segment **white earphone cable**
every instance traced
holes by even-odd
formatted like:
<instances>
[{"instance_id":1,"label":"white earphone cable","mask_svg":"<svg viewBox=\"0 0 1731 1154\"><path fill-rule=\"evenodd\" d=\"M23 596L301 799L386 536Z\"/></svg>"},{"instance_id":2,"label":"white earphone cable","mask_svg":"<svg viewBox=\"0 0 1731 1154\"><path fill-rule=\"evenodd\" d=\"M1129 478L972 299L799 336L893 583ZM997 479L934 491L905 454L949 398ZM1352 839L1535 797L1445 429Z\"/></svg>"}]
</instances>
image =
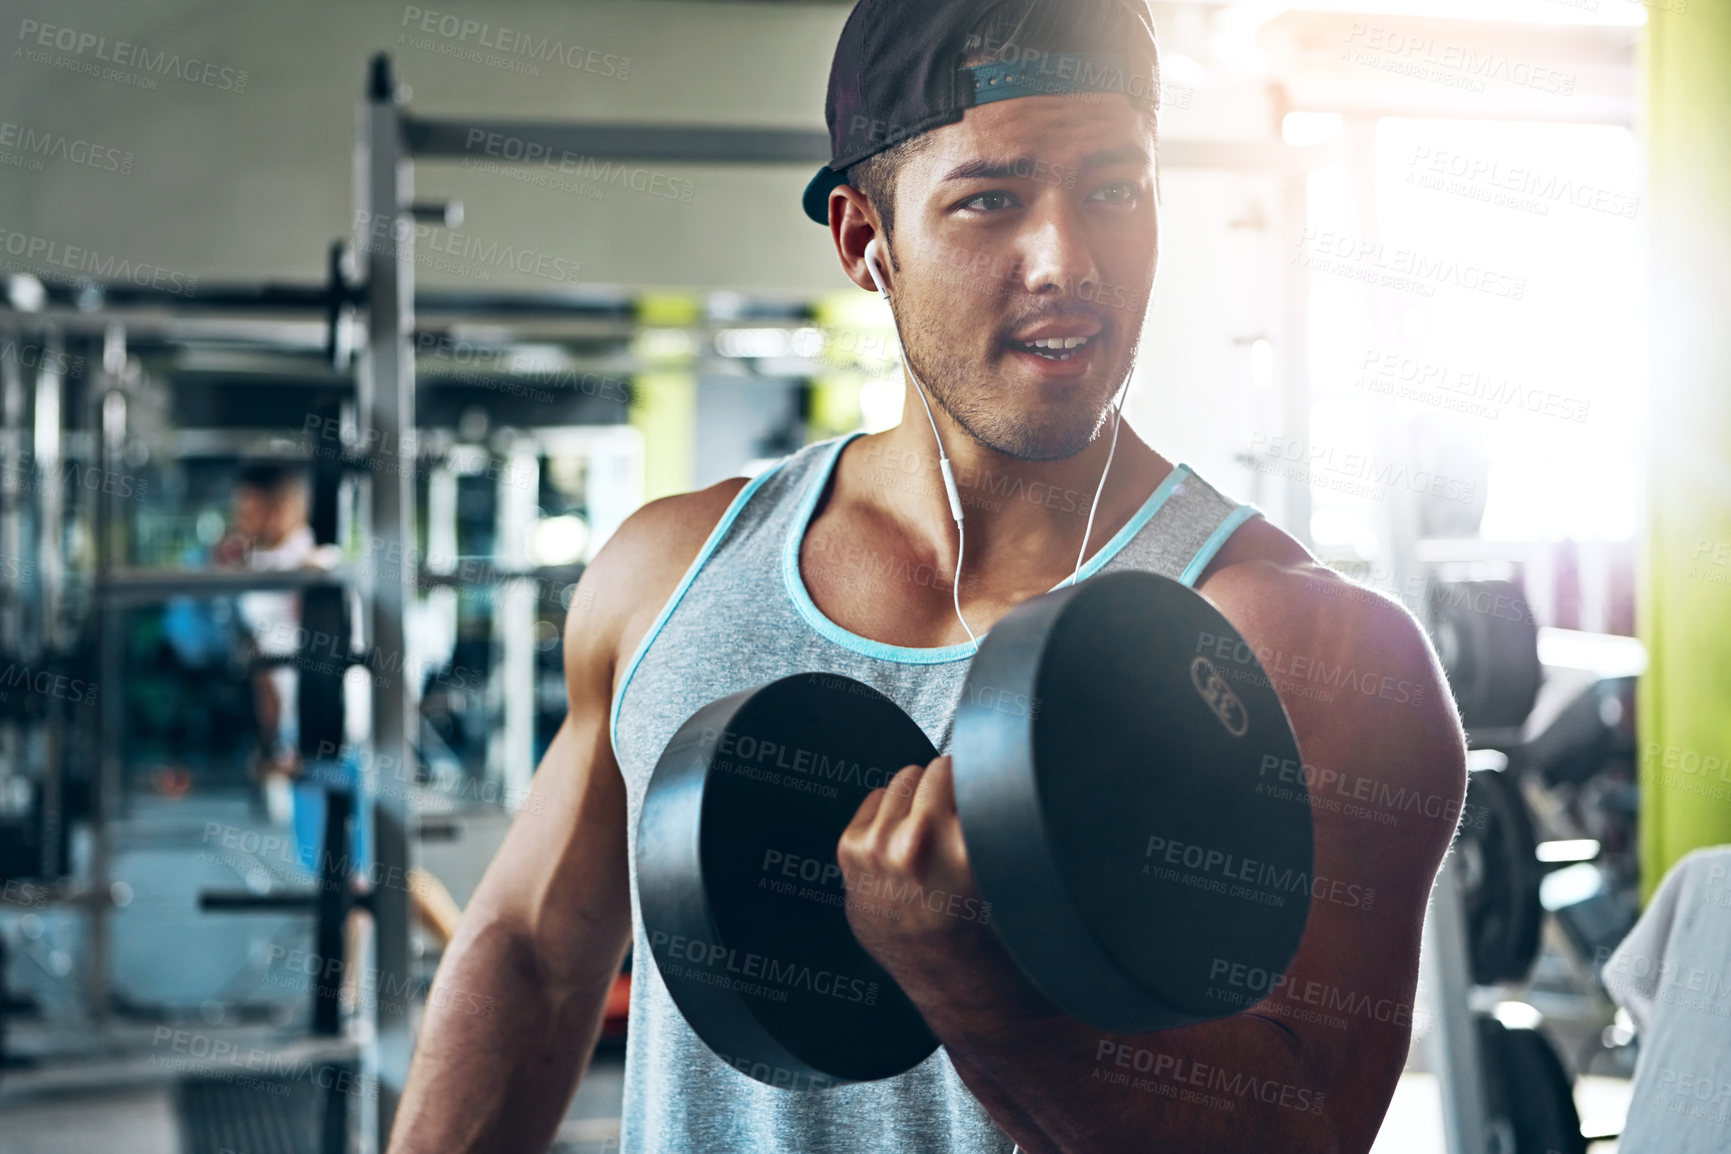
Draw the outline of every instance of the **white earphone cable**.
<instances>
[{"instance_id":1,"label":"white earphone cable","mask_svg":"<svg viewBox=\"0 0 1731 1154\"><path fill-rule=\"evenodd\" d=\"M959 604L959 589L965 550L965 532L963 528L963 515L949 460L945 454L940 435L923 388L920 384L907 359L904 347L902 355L903 364L910 378L914 382L928 416L940 454L940 468L946 483L946 494L950 501L952 514L958 529L958 554L955 577L952 583L952 599L956 615L977 651L980 643L966 621ZM898 344L900 339L898 324Z\"/></svg>"},{"instance_id":2,"label":"white earphone cable","mask_svg":"<svg viewBox=\"0 0 1731 1154\"><path fill-rule=\"evenodd\" d=\"M1114 420L1112 440L1109 448L1108 459L1103 470L1101 479L1091 506L1082 544L1078 555L1077 566L1066 583L1072 585L1076 582L1085 557L1094 519L1115 452L1115 448L1121 421L1121 413L1124 401L1127 395L1128 377L1120 390L1114 412Z\"/></svg>"}]
</instances>

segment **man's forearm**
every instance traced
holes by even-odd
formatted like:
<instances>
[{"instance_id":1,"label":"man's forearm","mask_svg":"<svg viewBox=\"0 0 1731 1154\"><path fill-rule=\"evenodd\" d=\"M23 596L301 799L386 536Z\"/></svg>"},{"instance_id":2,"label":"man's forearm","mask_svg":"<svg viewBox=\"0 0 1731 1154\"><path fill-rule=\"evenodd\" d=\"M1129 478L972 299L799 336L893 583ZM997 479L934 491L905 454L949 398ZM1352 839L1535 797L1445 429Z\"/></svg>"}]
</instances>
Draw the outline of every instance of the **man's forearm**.
<instances>
[{"instance_id":1,"label":"man's forearm","mask_svg":"<svg viewBox=\"0 0 1731 1154\"><path fill-rule=\"evenodd\" d=\"M1304 1152L1338 1150L1327 1091L1310 1071L1295 1037L1275 1021L1251 1014L1149 1035L1110 1034L1058 1012L1018 974L917 1001L961 1077L998 1125L1029 1154L1092 1154L1166 1147L1201 1152L1258 1149Z\"/></svg>"},{"instance_id":2,"label":"man's forearm","mask_svg":"<svg viewBox=\"0 0 1731 1154\"><path fill-rule=\"evenodd\" d=\"M421 1034L390 1144L391 1154L460 1154L467 1151L547 1150L595 1044L618 959L582 981L568 985L552 982L537 963L529 940L502 929L464 926L439 972L429 997Z\"/></svg>"}]
</instances>

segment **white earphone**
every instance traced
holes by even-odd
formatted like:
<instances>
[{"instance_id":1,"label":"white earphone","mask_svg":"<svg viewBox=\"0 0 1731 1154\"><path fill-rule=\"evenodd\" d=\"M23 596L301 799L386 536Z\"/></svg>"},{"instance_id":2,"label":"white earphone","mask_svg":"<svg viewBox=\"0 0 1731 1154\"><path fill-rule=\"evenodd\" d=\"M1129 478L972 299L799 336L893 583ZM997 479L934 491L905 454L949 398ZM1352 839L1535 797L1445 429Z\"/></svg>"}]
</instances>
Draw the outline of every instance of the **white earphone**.
<instances>
[{"instance_id":1,"label":"white earphone","mask_svg":"<svg viewBox=\"0 0 1731 1154\"><path fill-rule=\"evenodd\" d=\"M902 347L902 361L907 374L919 393L933 431L939 454L939 464L952 516L958 527L958 554L956 578L953 584L953 600L957 616L978 652L979 642L960 611L959 592L962 563L965 551L964 515L950 460L947 456L922 384L914 372L899 330L899 320L892 310L892 320ZM1126 378L1125 387L1121 389L1115 409L1113 435L1106 464L1092 504L1076 566L1067 583L1073 584L1079 575L1100 498L1114 456L1123 403L1129 382ZM870 277L885 301L889 303L890 297L877 262L879 238L874 236L865 247L863 257Z\"/></svg>"}]
</instances>

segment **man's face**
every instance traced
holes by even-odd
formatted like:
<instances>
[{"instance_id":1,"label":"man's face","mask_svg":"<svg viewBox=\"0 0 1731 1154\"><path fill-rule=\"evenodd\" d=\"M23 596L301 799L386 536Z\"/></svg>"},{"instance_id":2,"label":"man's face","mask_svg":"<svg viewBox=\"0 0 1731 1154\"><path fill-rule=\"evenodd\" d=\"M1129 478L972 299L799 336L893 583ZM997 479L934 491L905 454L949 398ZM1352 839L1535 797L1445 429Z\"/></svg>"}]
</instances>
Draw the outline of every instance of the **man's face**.
<instances>
[{"instance_id":1,"label":"man's face","mask_svg":"<svg viewBox=\"0 0 1731 1154\"><path fill-rule=\"evenodd\" d=\"M260 489L246 484L235 488L231 530L240 537L259 546L271 548L280 544L307 519L307 503L305 494L298 485L290 483L275 491Z\"/></svg>"},{"instance_id":2,"label":"man's face","mask_svg":"<svg viewBox=\"0 0 1731 1154\"><path fill-rule=\"evenodd\" d=\"M1148 124L1122 96L1047 96L1015 98L970 109L962 121L933 131L930 146L904 164L897 186L893 237L894 295L906 355L933 398L982 445L1017 459L1050 460L1071 457L1094 439L1133 364L1152 287L1159 244ZM1056 339L1059 348L1035 346Z\"/></svg>"}]
</instances>

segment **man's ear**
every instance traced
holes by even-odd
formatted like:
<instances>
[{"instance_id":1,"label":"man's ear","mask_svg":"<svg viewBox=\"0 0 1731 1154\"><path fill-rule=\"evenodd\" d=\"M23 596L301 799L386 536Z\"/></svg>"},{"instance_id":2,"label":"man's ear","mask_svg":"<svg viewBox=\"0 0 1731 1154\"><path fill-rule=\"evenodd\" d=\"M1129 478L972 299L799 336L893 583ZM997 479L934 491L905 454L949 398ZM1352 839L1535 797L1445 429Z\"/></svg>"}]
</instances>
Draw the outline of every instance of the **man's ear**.
<instances>
[{"instance_id":1,"label":"man's ear","mask_svg":"<svg viewBox=\"0 0 1731 1154\"><path fill-rule=\"evenodd\" d=\"M851 186L841 185L830 191L829 220L833 240L845 273L857 286L875 293L877 289L866 266L864 255L867 244L882 234L878 216L863 193ZM879 269L888 284L889 268L888 254L883 252L887 240L880 245Z\"/></svg>"}]
</instances>

